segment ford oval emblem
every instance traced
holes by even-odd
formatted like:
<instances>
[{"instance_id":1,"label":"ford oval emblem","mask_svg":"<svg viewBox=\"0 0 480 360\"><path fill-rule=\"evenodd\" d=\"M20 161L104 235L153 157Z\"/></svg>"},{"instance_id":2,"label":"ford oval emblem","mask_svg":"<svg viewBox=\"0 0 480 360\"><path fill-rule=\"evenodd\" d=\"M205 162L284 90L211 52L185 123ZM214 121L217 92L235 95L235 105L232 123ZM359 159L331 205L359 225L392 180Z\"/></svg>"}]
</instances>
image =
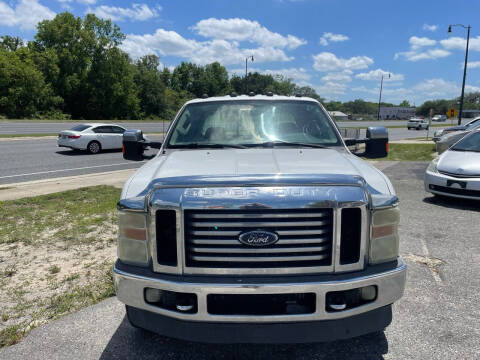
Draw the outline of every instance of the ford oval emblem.
<instances>
[{"instance_id":1,"label":"ford oval emblem","mask_svg":"<svg viewBox=\"0 0 480 360\"><path fill-rule=\"evenodd\" d=\"M239 235L239 241L245 245L254 246L266 246L271 245L277 242L279 238L277 234L272 232L264 231L249 231Z\"/></svg>"}]
</instances>

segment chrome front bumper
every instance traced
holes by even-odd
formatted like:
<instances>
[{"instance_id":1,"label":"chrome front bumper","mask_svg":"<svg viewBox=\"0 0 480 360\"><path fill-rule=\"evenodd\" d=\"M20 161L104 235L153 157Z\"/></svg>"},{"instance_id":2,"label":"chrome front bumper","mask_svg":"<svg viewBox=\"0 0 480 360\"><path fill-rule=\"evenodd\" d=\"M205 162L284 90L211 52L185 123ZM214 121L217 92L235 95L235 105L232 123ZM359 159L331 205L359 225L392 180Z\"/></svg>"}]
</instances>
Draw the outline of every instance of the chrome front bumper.
<instances>
[{"instance_id":1,"label":"chrome front bumper","mask_svg":"<svg viewBox=\"0 0 480 360\"><path fill-rule=\"evenodd\" d=\"M233 323L265 323L311 321L332 320L345 318L360 314L391 304L403 296L406 277L406 265L400 257L395 268L379 273L356 276L353 272L351 277L341 280L288 282L274 283L258 283L244 279L227 283L219 282L219 277L212 277L212 282L191 282L175 281L168 279L148 277L129 273L114 267L114 276L117 298L122 302L132 307L145 310L172 318L191 321ZM268 315L264 316L252 315L213 315L207 312L207 294L284 294L286 293L316 293L316 311L312 314L290 315ZM143 292L146 287L184 293L195 293L198 300L198 312L194 314L181 313L160 308L146 303ZM325 300L327 292L347 290L376 284L378 293L375 301L348 310L333 312L326 312Z\"/></svg>"}]
</instances>

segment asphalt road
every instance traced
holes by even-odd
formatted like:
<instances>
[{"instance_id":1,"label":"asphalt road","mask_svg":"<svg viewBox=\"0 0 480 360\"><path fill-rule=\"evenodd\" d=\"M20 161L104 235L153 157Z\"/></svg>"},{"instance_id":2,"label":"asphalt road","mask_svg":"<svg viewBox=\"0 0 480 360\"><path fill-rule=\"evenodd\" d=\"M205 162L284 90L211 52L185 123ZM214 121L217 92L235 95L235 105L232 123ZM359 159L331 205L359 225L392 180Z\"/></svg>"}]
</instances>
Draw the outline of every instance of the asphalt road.
<instances>
[{"instance_id":1,"label":"asphalt road","mask_svg":"<svg viewBox=\"0 0 480 360\"><path fill-rule=\"evenodd\" d=\"M185 342L166 338L132 328L126 319L123 307L116 299L112 298L34 330L19 344L0 350L1 359L188 359L474 359L480 356L480 310L478 300L480 293L480 244L478 240L480 205L461 200L437 200L423 190L423 176L427 163L414 163L378 162L377 167L383 169L393 182L401 201L401 253L408 264L407 286L404 297L394 305L394 321L385 331L353 339L327 343L292 345L215 345ZM433 258L439 260L442 265L435 267L431 266Z\"/></svg>"},{"instance_id":2,"label":"asphalt road","mask_svg":"<svg viewBox=\"0 0 480 360\"><path fill-rule=\"evenodd\" d=\"M30 138L16 140L0 139L0 185L50 178L79 175L134 168L140 167L142 163L123 160L121 153L117 151L109 151L94 155L90 155L84 152L75 152L65 148L57 148L55 139ZM390 140L397 140L409 138L426 136L426 130L419 131L403 129L389 129ZM151 140L161 140L160 136L150 135ZM433 131L429 131L432 137Z\"/></svg>"},{"instance_id":3,"label":"asphalt road","mask_svg":"<svg viewBox=\"0 0 480 360\"><path fill-rule=\"evenodd\" d=\"M120 151L108 151L94 155L90 155L85 152L78 152L63 148L58 148L55 139L37 139L33 138L28 140L4 140L0 141L0 185L28 181L50 178L78 175L126 169L135 168L141 166L144 162L135 162L124 160ZM149 137L153 140L159 137L151 136Z\"/></svg>"}]
</instances>

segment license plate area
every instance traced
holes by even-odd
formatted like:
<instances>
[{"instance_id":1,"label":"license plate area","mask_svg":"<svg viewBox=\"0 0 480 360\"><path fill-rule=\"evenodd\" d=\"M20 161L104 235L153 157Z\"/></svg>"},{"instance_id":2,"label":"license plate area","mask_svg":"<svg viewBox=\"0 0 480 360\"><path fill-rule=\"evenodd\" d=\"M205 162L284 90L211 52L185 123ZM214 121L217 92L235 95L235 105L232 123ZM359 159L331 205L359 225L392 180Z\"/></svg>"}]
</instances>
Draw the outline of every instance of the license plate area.
<instances>
[{"instance_id":1,"label":"license plate area","mask_svg":"<svg viewBox=\"0 0 480 360\"><path fill-rule=\"evenodd\" d=\"M207 310L209 314L216 315L248 315L257 316L288 315L292 315L311 314L316 312L316 293L294 293L292 294L257 294L253 295L247 294L211 294L207 295Z\"/></svg>"}]
</instances>

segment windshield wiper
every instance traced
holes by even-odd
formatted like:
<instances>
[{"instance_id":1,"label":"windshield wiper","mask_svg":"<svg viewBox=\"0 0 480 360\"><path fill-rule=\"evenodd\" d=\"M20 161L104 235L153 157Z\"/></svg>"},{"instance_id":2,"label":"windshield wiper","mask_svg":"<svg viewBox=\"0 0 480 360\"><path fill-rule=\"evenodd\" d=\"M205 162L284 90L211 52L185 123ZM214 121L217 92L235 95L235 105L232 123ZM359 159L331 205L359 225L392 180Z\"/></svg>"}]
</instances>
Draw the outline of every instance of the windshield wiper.
<instances>
[{"instance_id":1,"label":"windshield wiper","mask_svg":"<svg viewBox=\"0 0 480 360\"><path fill-rule=\"evenodd\" d=\"M201 143L196 142L192 143L174 145L170 145L169 148L185 148L189 149L204 148L234 148L243 149L247 148L246 146L235 144L231 144L209 143Z\"/></svg>"},{"instance_id":2,"label":"windshield wiper","mask_svg":"<svg viewBox=\"0 0 480 360\"><path fill-rule=\"evenodd\" d=\"M251 145L257 146L270 147L274 147L278 145L283 146L296 146L316 148L330 148L328 147L323 145L311 143L290 142L285 141L281 141L275 140L277 141L270 141L262 143L257 144L253 144Z\"/></svg>"}]
</instances>

